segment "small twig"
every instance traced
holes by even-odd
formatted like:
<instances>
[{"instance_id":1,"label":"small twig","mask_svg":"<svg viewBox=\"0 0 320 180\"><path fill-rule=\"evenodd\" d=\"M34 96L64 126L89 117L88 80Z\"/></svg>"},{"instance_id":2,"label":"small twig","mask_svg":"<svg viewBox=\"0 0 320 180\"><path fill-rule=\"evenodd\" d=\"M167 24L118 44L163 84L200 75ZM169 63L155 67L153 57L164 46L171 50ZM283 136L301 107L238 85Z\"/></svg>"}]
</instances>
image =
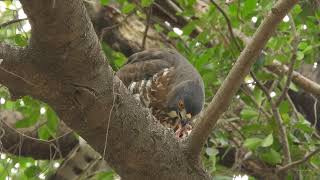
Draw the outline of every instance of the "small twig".
<instances>
[{"instance_id":1,"label":"small twig","mask_svg":"<svg viewBox=\"0 0 320 180\"><path fill-rule=\"evenodd\" d=\"M286 129L281 116L278 108L273 104L271 107L278 127L279 133L279 139L283 147L282 147L284 155L284 160L283 164L287 164L291 162L291 157L290 148L288 140L288 135L287 137Z\"/></svg>"},{"instance_id":2,"label":"small twig","mask_svg":"<svg viewBox=\"0 0 320 180\"><path fill-rule=\"evenodd\" d=\"M286 98L291 106L292 107L294 116L296 119L297 121L299 118L298 113L299 115L299 113L294 104L291 98L287 92L286 94Z\"/></svg>"},{"instance_id":3,"label":"small twig","mask_svg":"<svg viewBox=\"0 0 320 180\"><path fill-rule=\"evenodd\" d=\"M1 29L12 24L27 20L27 18L22 18L24 19L16 19L6 22L2 24L0 24L0 29Z\"/></svg>"},{"instance_id":4,"label":"small twig","mask_svg":"<svg viewBox=\"0 0 320 180\"><path fill-rule=\"evenodd\" d=\"M233 97L237 92L244 79L248 74L252 65L254 64L258 56L270 38L274 33L279 23L282 22L283 17L289 12L298 1L299 0L279 0L275 5L271 10L271 11L262 22L253 36L252 40L245 48L241 53L233 67L218 90L214 97L207 107L200 115L200 120L196 124L191 133L185 141L186 145L186 151L188 151L189 157L191 159L198 160L203 146L215 125L221 114L226 111L228 107L231 102Z\"/></svg>"},{"instance_id":5,"label":"small twig","mask_svg":"<svg viewBox=\"0 0 320 180\"><path fill-rule=\"evenodd\" d=\"M245 137L239 128L240 127L236 127L232 122L228 122L227 120L227 122L232 128L233 129L239 134L241 139L243 140L246 139Z\"/></svg>"},{"instance_id":6,"label":"small twig","mask_svg":"<svg viewBox=\"0 0 320 180\"><path fill-rule=\"evenodd\" d=\"M241 10L240 12L241 8L241 2L242 1L238 0L237 7L238 7L237 10L237 17L240 22L244 24L243 18L242 20L240 16Z\"/></svg>"},{"instance_id":7,"label":"small twig","mask_svg":"<svg viewBox=\"0 0 320 180\"><path fill-rule=\"evenodd\" d=\"M292 50L292 54L289 66L288 74L287 75L287 79L283 90L282 91L282 92L278 99L275 103L276 106L280 106L278 105L283 101L286 96L288 90L291 82L292 81L292 77L294 66L295 63L297 58L297 54L299 42L299 38L293 18L291 14L289 14L292 33L293 35L292 45L293 49Z\"/></svg>"},{"instance_id":8,"label":"small twig","mask_svg":"<svg viewBox=\"0 0 320 180\"><path fill-rule=\"evenodd\" d=\"M314 109L314 123L313 128L314 126L315 130L318 122L317 113L318 99L316 97L312 96L315 101L314 104L313 109L314 107L313 111Z\"/></svg>"},{"instance_id":9,"label":"small twig","mask_svg":"<svg viewBox=\"0 0 320 180\"><path fill-rule=\"evenodd\" d=\"M233 41L240 52L242 51L242 49L239 44L237 40L234 35L230 19L229 18L222 8L213 0L211 0L211 3L215 5L215 6L221 13L224 17L226 21L228 28L228 30L232 39L233 39Z\"/></svg>"},{"instance_id":10,"label":"small twig","mask_svg":"<svg viewBox=\"0 0 320 180\"><path fill-rule=\"evenodd\" d=\"M117 97L116 98L117 94L115 92L115 79L114 77L112 86L113 102L111 108L109 112L108 120L106 126L107 127L106 132L105 141L103 153L102 158L104 160L107 150L108 138L110 125L112 113L115 106L116 99Z\"/></svg>"},{"instance_id":11,"label":"small twig","mask_svg":"<svg viewBox=\"0 0 320 180\"><path fill-rule=\"evenodd\" d=\"M305 163L307 161L316 154L320 152L320 148L317 148L317 149L311 152L306 155L305 156L304 158L293 162L286 165L282 167L278 168L277 173L282 172L288 171L290 169L298 165Z\"/></svg>"},{"instance_id":12,"label":"small twig","mask_svg":"<svg viewBox=\"0 0 320 180\"><path fill-rule=\"evenodd\" d=\"M250 71L250 75L255 82L258 87L263 91L266 96L268 100L268 101L272 101L272 99L269 93L269 90L260 82L252 71Z\"/></svg>"},{"instance_id":13,"label":"small twig","mask_svg":"<svg viewBox=\"0 0 320 180\"><path fill-rule=\"evenodd\" d=\"M156 7L160 9L160 11L167 15L168 16L170 16L168 17L176 22L177 20L177 19L174 14L173 16L169 11L162 7L159 3L155 2L152 3L156 6Z\"/></svg>"},{"instance_id":14,"label":"small twig","mask_svg":"<svg viewBox=\"0 0 320 180\"><path fill-rule=\"evenodd\" d=\"M253 72L250 72L250 74L256 83L259 88L263 91L267 98L270 104L273 115L277 124L277 125L279 132L279 139L283 147L282 146L284 153L284 164L287 164L291 162L291 156L289 144L285 126L282 119L279 111L276 105L270 95L267 89L256 77Z\"/></svg>"},{"instance_id":15,"label":"small twig","mask_svg":"<svg viewBox=\"0 0 320 180\"><path fill-rule=\"evenodd\" d=\"M320 85L313 81L307 78L298 72L294 71L293 72L292 77L292 81L300 87L307 92L312 94L316 96L320 96ZM288 66L282 64L278 61L274 60L271 65L268 65L266 66L269 71L273 72L278 75L283 75L283 73L287 73L289 70Z\"/></svg>"},{"instance_id":16,"label":"small twig","mask_svg":"<svg viewBox=\"0 0 320 180\"><path fill-rule=\"evenodd\" d=\"M152 16L152 5L150 5L148 9L148 12L146 13L147 19L146 17L146 22L144 34L142 41L142 49L145 49L147 34L149 29L151 16Z\"/></svg>"},{"instance_id":17,"label":"small twig","mask_svg":"<svg viewBox=\"0 0 320 180\"><path fill-rule=\"evenodd\" d=\"M166 0L167 3L170 8L171 8L178 13L182 13L184 10L182 9L173 2L170 0ZM203 29L197 25L195 27L195 32L196 30L197 34L199 34L203 32ZM180 17L184 19L183 20L187 22L190 21L190 17L184 16Z\"/></svg>"},{"instance_id":18,"label":"small twig","mask_svg":"<svg viewBox=\"0 0 320 180\"><path fill-rule=\"evenodd\" d=\"M134 12L127 14L123 19L123 20L118 23L117 23L113 25L102 28L101 33L100 31L99 39L101 43L105 34L106 33L111 30L118 27L124 23L128 21L127 20L133 13Z\"/></svg>"},{"instance_id":19,"label":"small twig","mask_svg":"<svg viewBox=\"0 0 320 180\"><path fill-rule=\"evenodd\" d=\"M255 107L258 107L259 114L262 113L265 117L269 119L270 117L271 119L271 115L262 108L261 109L261 105L259 105L257 101L248 93L242 88L241 87L242 92L247 96L248 96L253 103L254 103Z\"/></svg>"},{"instance_id":20,"label":"small twig","mask_svg":"<svg viewBox=\"0 0 320 180\"><path fill-rule=\"evenodd\" d=\"M320 85L304 76L298 72L297 71L293 71L292 76L292 82L293 82L299 86L301 88L307 92L316 96L320 96ZM271 65L267 65L266 68L267 70L280 76L284 75L282 74L284 73L288 73L289 69L289 67L280 63L279 61L274 60ZM240 31L236 29L234 29L234 32L236 35L238 37L246 44L250 43L251 39L252 38L250 38Z\"/></svg>"}]
</instances>

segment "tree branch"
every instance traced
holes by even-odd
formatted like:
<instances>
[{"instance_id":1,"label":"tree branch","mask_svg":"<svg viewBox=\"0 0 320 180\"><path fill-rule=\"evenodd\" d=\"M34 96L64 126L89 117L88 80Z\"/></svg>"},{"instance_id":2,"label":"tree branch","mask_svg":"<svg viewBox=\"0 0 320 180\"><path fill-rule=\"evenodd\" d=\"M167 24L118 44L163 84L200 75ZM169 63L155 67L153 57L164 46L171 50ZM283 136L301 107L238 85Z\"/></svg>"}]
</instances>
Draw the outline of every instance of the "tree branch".
<instances>
[{"instance_id":1,"label":"tree branch","mask_svg":"<svg viewBox=\"0 0 320 180\"><path fill-rule=\"evenodd\" d=\"M219 117L227 108L233 97L237 91L241 84L244 78L249 72L250 68L273 33L276 29L277 25L281 22L283 18L289 11L299 0L281 0L273 7L271 11L261 24L258 29L254 35L252 40L245 48L236 62L231 71L228 75L211 102L206 110L200 115L200 119L187 140L187 148L189 152L190 150L192 156L197 156L199 155L204 144Z\"/></svg>"},{"instance_id":2,"label":"tree branch","mask_svg":"<svg viewBox=\"0 0 320 180\"><path fill-rule=\"evenodd\" d=\"M26 77L34 76L34 69L32 65L24 60L25 51L21 48L9 45L4 43L0 43L0 84L3 84L7 86L11 92L12 96L14 99L19 97L30 93L36 89L36 85L30 81Z\"/></svg>"},{"instance_id":3,"label":"tree branch","mask_svg":"<svg viewBox=\"0 0 320 180\"><path fill-rule=\"evenodd\" d=\"M235 44L237 48L241 53L242 49L239 44L237 40L234 35L230 19L229 18L222 8L213 0L211 0L211 3L214 4L214 5L219 11L223 16L225 19L227 24L228 30L230 34L231 39L232 39Z\"/></svg>"},{"instance_id":4,"label":"tree branch","mask_svg":"<svg viewBox=\"0 0 320 180\"><path fill-rule=\"evenodd\" d=\"M305 91L312 94L316 96L320 96L320 85L315 82L316 81L311 80L303 75L296 71L293 71L292 74L292 81ZM268 70L280 76L283 76L283 74L288 74L290 69L288 66L284 65L278 61L274 60L271 65L268 65L266 66L267 70ZM239 37L245 44L247 44L252 40L240 31L236 29L234 29L234 31L235 35Z\"/></svg>"},{"instance_id":5,"label":"tree branch","mask_svg":"<svg viewBox=\"0 0 320 180\"><path fill-rule=\"evenodd\" d=\"M144 35L142 41L142 49L145 49L146 40L148 35L149 25L150 27L150 22L152 14L152 6L151 4L147 11L146 15L147 17L146 16L146 21Z\"/></svg>"},{"instance_id":6,"label":"tree branch","mask_svg":"<svg viewBox=\"0 0 320 180\"><path fill-rule=\"evenodd\" d=\"M32 82L36 82L40 90L32 92L32 96L49 104L63 121L91 145L93 149L102 154L107 146L103 157L123 179L148 179L155 176L160 179L210 179L209 175L204 171L201 165L186 162L187 156L184 152L180 141L174 137L173 131L165 128L152 116L150 111L144 108L131 96L126 88L117 77L114 77L113 72L103 54L98 39L82 2L78 0L59 0L53 1L21 0L21 4L30 21L32 29L30 43L26 50L26 59L32 63L38 72ZM108 140L106 144L106 135L108 131Z\"/></svg>"},{"instance_id":7,"label":"tree branch","mask_svg":"<svg viewBox=\"0 0 320 180\"><path fill-rule=\"evenodd\" d=\"M280 143L281 143L284 155L284 164L287 164L291 162L291 157L290 148L288 140L288 135L287 137L286 129L279 111L276 104L275 104L268 91L263 85L256 77L254 74L255 73L251 73L252 78L253 78L257 85L263 92L267 98L270 104L272 112L276 122L279 133L279 138L278 136Z\"/></svg>"},{"instance_id":8,"label":"tree branch","mask_svg":"<svg viewBox=\"0 0 320 180\"><path fill-rule=\"evenodd\" d=\"M282 92L278 99L275 103L276 106L280 106L279 105L284 99L285 98L289 88L290 84L292 80L292 76L294 69L294 67L297 57L298 46L300 41L298 40L300 39L298 33L297 33L295 24L292 16L290 14L290 20L291 28L293 36L292 44L293 50L292 48L292 53L289 65L289 71L288 69L287 79L283 90L282 91Z\"/></svg>"},{"instance_id":9,"label":"tree branch","mask_svg":"<svg viewBox=\"0 0 320 180\"><path fill-rule=\"evenodd\" d=\"M306 154L304 158L293 162L282 167L278 168L277 173L287 171L292 168L304 163L307 161L316 154L320 152L320 148L317 148L317 149L307 154Z\"/></svg>"},{"instance_id":10,"label":"tree branch","mask_svg":"<svg viewBox=\"0 0 320 180\"><path fill-rule=\"evenodd\" d=\"M65 157L78 143L78 140L68 127L62 124L59 125L59 130L57 133L58 138L52 140L46 141L37 139L37 134L34 127L26 128L15 129L14 127L17 121L24 119L20 113L11 111L0 111L0 118L1 136L0 138L2 147L1 151L4 153L8 153L13 154L19 156L25 156L32 157L35 159L57 159Z\"/></svg>"},{"instance_id":11,"label":"tree branch","mask_svg":"<svg viewBox=\"0 0 320 180\"><path fill-rule=\"evenodd\" d=\"M0 29L1 29L12 24L27 20L27 18L23 18L21 19L14 19L4 23L0 24Z\"/></svg>"},{"instance_id":12,"label":"tree branch","mask_svg":"<svg viewBox=\"0 0 320 180\"><path fill-rule=\"evenodd\" d=\"M320 85L313 81L307 78L298 72L294 71L293 70L292 77L292 81L307 92L312 94L316 96L320 96ZM270 71L275 73L279 75L283 75L283 73L288 73L289 69L289 67L285 65L283 65L279 62L274 60L271 65L268 65L267 68Z\"/></svg>"}]
</instances>

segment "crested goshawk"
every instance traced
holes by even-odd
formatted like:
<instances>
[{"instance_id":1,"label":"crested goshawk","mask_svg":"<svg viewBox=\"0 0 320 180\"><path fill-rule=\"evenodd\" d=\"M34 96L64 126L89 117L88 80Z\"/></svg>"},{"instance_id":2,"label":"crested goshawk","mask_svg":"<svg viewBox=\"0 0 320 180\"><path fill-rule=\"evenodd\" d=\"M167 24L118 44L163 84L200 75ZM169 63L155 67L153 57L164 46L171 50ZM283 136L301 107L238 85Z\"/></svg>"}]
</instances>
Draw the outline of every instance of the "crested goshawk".
<instances>
[{"instance_id":1,"label":"crested goshawk","mask_svg":"<svg viewBox=\"0 0 320 180\"><path fill-rule=\"evenodd\" d=\"M150 108L153 115L159 120L161 124L174 130L177 137L185 137L192 127L190 122L192 118L202 110L204 103L204 84L202 78L194 67L190 64L186 58L174 50L170 49L150 49L134 54L128 58L128 61L116 74L128 88L135 98L139 100L143 106Z\"/></svg>"},{"instance_id":2,"label":"crested goshawk","mask_svg":"<svg viewBox=\"0 0 320 180\"><path fill-rule=\"evenodd\" d=\"M122 67L116 74L123 82L137 99L146 107L151 109L153 115L165 126L174 129L177 137L185 137L191 128L190 120L202 110L204 102L204 85L200 75L196 70L184 57L174 50L168 49L152 49L137 53L129 57L127 64ZM96 170L106 170L108 167L98 154L89 146L85 142L81 142L68 157L54 175L49 178L50 180L71 179L76 179ZM85 160L89 157L95 160L90 163Z\"/></svg>"}]
</instances>

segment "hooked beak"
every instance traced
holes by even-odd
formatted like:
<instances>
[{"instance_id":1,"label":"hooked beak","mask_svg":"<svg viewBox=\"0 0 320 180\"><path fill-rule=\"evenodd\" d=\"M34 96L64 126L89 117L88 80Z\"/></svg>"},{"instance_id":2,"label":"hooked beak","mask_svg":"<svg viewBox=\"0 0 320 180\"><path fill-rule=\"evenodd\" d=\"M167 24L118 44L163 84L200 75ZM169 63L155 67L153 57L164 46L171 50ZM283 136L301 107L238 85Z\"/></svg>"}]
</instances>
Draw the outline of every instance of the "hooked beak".
<instances>
[{"instance_id":1,"label":"hooked beak","mask_svg":"<svg viewBox=\"0 0 320 180\"><path fill-rule=\"evenodd\" d=\"M178 112L182 127L183 126L184 126L190 121L192 116L191 115L190 113L187 114L185 110L181 111Z\"/></svg>"},{"instance_id":2,"label":"hooked beak","mask_svg":"<svg viewBox=\"0 0 320 180\"><path fill-rule=\"evenodd\" d=\"M189 123L191 121L191 117L192 117L190 113L187 114L184 109L184 111L182 111L178 112L178 117L179 115L180 122L178 126L178 128L175 133L177 138L181 138L185 137L189 134L190 128L191 127Z\"/></svg>"},{"instance_id":3,"label":"hooked beak","mask_svg":"<svg viewBox=\"0 0 320 180\"><path fill-rule=\"evenodd\" d=\"M177 118L179 119L182 126L184 126L191 120L192 116L190 113L186 113L186 111L184 110L180 111L177 111L179 112L173 111L169 112L168 115L169 117L173 118Z\"/></svg>"}]
</instances>

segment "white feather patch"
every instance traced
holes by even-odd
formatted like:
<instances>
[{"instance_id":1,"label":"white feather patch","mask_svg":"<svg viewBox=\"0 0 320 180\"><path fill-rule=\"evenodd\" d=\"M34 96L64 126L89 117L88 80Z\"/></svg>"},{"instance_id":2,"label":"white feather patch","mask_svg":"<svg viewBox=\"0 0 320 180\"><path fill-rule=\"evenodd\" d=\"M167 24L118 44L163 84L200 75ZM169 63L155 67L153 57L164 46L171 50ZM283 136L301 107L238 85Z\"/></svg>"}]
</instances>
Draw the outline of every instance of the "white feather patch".
<instances>
[{"instance_id":1,"label":"white feather patch","mask_svg":"<svg viewBox=\"0 0 320 180\"><path fill-rule=\"evenodd\" d=\"M133 94L133 96L136 100L140 101L140 95L138 94Z\"/></svg>"},{"instance_id":2,"label":"white feather patch","mask_svg":"<svg viewBox=\"0 0 320 180\"><path fill-rule=\"evenodd\" d=\"M145 84L145 80L142 80L139 88L139 92L142 92L142 88L144 88Z\"/></svg>"},{"instance_id":3,"label":"white feather patch","mask_svg":"<svg viewBox=\"0 0 320 180\"><path fill-rule=\"evenodd\" d=\"M150 88L152 84L152 81L150 80L148 80L146 86L148 88Z\"/></svg>"},{"instance_id":4,"label":"white feather patch","mask_svg":"<svg viewBox=\"0 0 320 180\"><path fill-rule=\"evenodd\" d=\"M133 92L134 89L137 83L136 82L132 82L129 87L129 91L132 92Z\"/></svg>"},{"instance_id":5,"label":"white feather patch","mask_svg":"<svg viewBox=\"0 0 320 180\"><path fill-rule=\"evenodd\" d=\"M169 73L169 69L167 68L165 68L163 74L163 76L165 76Z\"/></svg>"}]
</instances>

